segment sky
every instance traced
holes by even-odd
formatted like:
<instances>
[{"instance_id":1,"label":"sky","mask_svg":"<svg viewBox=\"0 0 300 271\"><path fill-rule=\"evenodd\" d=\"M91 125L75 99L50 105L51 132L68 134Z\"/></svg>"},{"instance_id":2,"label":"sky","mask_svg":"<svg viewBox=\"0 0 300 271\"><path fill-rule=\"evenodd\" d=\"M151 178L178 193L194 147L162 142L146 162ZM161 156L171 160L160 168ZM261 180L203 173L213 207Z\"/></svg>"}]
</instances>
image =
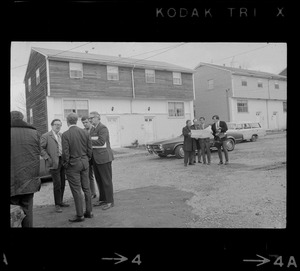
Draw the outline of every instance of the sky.
<instances>
[{"instance_id":1,"label":"sky","mask_svg":"<svg viewBox=\"0 0 300 271\"><path fill-rule=\"evenodd\" d=\"M29 58L31 47L37 47L62 50L68 50L76 52L86 52L94 54L128 57L166 62L184 67L193 69L201 62L211 63L233 67L239 67L247 69L267 72L277 74L287 67L287 43L203 43L199 42L195 43L183 42L172 43L158 42L154 43L136 42L11 42L11 75L10 104L11 110L18 110L23 107L25 94L25 86L23 82Z\"/></svg>"}]
</instances>

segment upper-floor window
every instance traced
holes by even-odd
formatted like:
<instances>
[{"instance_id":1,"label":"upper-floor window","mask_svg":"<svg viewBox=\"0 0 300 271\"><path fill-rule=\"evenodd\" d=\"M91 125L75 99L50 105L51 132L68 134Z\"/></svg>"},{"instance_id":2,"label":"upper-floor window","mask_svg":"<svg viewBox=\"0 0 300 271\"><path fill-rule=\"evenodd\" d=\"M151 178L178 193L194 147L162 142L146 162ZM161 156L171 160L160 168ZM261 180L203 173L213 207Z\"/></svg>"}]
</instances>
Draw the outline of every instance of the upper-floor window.
<instances>
[{"instance_id":1,"label":"upper-floor window","mask_svg":"<svg viewBox=\"0 0 300 271\"><path fill-rule=\"evenodd\" d=\"M145 70L146 83L155 83L155 70Z\"/></svg>"},{"instance_id":2,"label":"upper-floor window","mask_svg":"<svg viewBox=\"0 0 300 271\"><path fill-rule=\"evenodd\" d=\"M168 111L169 117L183 117L184 115L184 102L168 102Z\"/></svg>"},{"instance_id":3,"label":"upper-floor window","mask_svg":"<svg viewBox=\"0 0 300 271\"><path fill-rule=\"evenodd\" d=\"M65 120L68 115L68 114L72 113L72 112L77 114L80 119L82 116L86 116L89 114L88 101L89 100L64 100L63 102L64 116Z\"/></svg>"},{"instance_id":4,"label":"upper-floor window","mask_svg":"<svg viewBox=\"0 0 300 271\"><path fill-rule=\"evenodd\" d=\"M286 114L287 110L287 102L285 102L287 101L283 102L283 112L285 112Z\"/></svg>"},{"instance_id":5,"label":"upper-floor window","mask_svg":"<svg viewBox=\"0 0 300 271\"><path fill-rule=\"evenodd\" d=\"M33 110L34 109L30 108L29 113L29 123L32 124L33 124Z\"/></svg>"},{"instance_id":6,"label":"upper-floor window","mask_svg":"<svg viewBox=\"0 0 300 271\"><path fill-rule=\"evenodd\" d=\"M173 84L176 85L181 85L182 83L181 77L181 73L179 72L173 72Z\"/></svg>"},{"instance_id":7,"label":"upper-floor window","mask_svg":"<svg viewBox=\"0 0 300 271\"><path fill-rule=\"evenodd\" d=\"M30 93L31 89L31 78L28 78L28 90Z\"/></svg>"},{"instance_id":8,"label":"upper-floor window","mask_svg":"<svg viewBox=\"0 0 300 271\"><path fill-rule=\"evenodd\" d=\"M69 64L70 78L83 78L83 64L81 63L74 63L70 62Z\"/></svg>"},{"instance_id":9,"label":"upper-floor window","mask_svg":"<svg viewBox=\"0 0 300 271\"><path fill-rule=\"evenodd\" d=\"M241 82L242 87L243 86L247 86L247 81L245 77L242 77Z\"/></svg>"},{"instance_id":10,"label":"upper-floor window","mask_svg":"<svg viewBox=\"0 0 300 271\"><path fill-rule=\"evenodd\" d=\"M215 80L211 79L207 81L208 83L208 89L210 90L214 88L214 81Z\"/></svg>"},{"instance_id":11,"label":"upper-floor window","mask_svg":"<svg viewBox=\"0 0 300 271\"><path fill-rule=\"evenodd\" d=\"M257 87L258 86L259 88L263 88L263 84L262 81L258 81Z\"/></svg>"},{"instance_id":12,"label":"upper-floor window","mask_svg":"<svg viewBox=\"0 0 300 271\"><path fill-rule=\"evenodd\" d=\"M274 84L275 88L275 89L279 89L279 82L277 81L276 80Z\"/></svg>"},{"instance_id":13,"label":"upper-floor window","mask_svg":"<svg viewBox=\"0 0 300 271\"><path fill-rule=\"evenodd\" d=\"M37 86L40 82L40 76L39 67L36 71L36 84Z\"/></svg>"},{"instance_id":14,"label":"upper-floor window","mask_svg":"<svg viewBox=\"0 0 300 271\"><path fill-rule=\"evenodd\" d=\"M118 67L116 66L107 66L107 80L119 80L119 74Z\"/></svg>"},{"instance_id":15,"label":"upper-floor window","mask_svg":"<svg viewBox=\"0 0 300 271\"><path fill-rule=\"evenodd\" d=\"M248 110L248 101L246 100L237 100L237 110L240 114L240 112L246 112L247 114Z\"/></svg>"}]
</instances>

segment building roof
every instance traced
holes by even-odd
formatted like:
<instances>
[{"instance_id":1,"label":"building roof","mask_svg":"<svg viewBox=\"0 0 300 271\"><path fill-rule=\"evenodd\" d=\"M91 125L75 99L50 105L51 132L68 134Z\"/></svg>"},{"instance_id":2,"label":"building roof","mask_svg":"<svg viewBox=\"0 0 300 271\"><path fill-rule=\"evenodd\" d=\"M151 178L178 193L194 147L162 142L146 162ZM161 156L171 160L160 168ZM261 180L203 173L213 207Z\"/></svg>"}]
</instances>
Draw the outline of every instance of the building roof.
<instances>
[{"instance_id":1,"label":"building roof","mask_svg":"<svg viewBox=\"0 0 300 271\"><path fill-rule=\"evenodd\" d=\"M153 61L141 59L130 58L102 55L86 53L58 50L42 48L33 47L31 49L44 55L48 58L54 60L74 61L86 63L96 63L108 65L115 65L120 66L148 68L159 70L164 70L191 73L195 72L195 70L186 68L176 65L164 62L158 61Z\"/></svg>"},{"instance_id":2,"label":"building roof","mask_svg":"<svg viewBox=\"0 0 300 271\"><path fill-rule=\"evenodd\" d=\"M206 63L202 63L201 61L195 68L196 71L199 67L208 66L214 68L225 70L230 72L233 74L241 75L246 76L256 77L263 78L269 78L281 80L286 80L286 76L275 74L259 71L243 69L241 68L237 68L225 66L218 65Z\"/></svg>"},{"instance_id":3,"label":"building roof","mask_svg":"<svg viewBox=\"0 0 300 271\"><path fill-rule=\"evenodd\" d=\"M287 68L284 69L284 70L279 73L279 75L286 76L287 76Z\"/></svg>"}]
</instances>

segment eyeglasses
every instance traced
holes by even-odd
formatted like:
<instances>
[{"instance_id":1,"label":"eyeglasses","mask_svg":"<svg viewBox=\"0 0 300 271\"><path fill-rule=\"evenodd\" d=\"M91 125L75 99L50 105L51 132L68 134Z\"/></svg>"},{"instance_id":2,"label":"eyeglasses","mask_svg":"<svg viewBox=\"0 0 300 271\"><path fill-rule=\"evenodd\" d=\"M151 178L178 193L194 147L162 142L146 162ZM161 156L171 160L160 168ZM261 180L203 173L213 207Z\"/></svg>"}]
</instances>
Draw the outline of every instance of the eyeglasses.
<instances>
[{"instance_id":1,"label":"eyeglasses","mask_svg":"<svg viewBox=\"0 0 300 271\"><path fill-rule=\"evenodd\" d=\"M62 126L62 124L53 124L53 126Z\"/></svg>"}]
</instances>

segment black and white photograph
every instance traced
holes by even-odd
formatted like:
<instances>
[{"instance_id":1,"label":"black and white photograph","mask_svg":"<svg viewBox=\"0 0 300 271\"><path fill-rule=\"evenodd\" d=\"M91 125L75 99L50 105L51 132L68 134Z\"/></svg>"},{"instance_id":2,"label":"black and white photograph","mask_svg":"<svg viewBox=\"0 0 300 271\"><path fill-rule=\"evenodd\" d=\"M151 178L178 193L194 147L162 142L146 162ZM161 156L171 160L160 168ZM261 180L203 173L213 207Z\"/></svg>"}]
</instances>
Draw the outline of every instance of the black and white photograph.
<instances>
[{"instance_id":1,"label":"black and white photograph","mask_svg":"<svg viewBox=\"0 0 300 271\"><path fill-rule=\"evenodd\" d=\"M24 42L11 42L11 227L89 227L186 228L241 228L284 229L286 225L286 157L287 91L287 47L286 43L160 42Z\"/></svg>"}]
</instances>

